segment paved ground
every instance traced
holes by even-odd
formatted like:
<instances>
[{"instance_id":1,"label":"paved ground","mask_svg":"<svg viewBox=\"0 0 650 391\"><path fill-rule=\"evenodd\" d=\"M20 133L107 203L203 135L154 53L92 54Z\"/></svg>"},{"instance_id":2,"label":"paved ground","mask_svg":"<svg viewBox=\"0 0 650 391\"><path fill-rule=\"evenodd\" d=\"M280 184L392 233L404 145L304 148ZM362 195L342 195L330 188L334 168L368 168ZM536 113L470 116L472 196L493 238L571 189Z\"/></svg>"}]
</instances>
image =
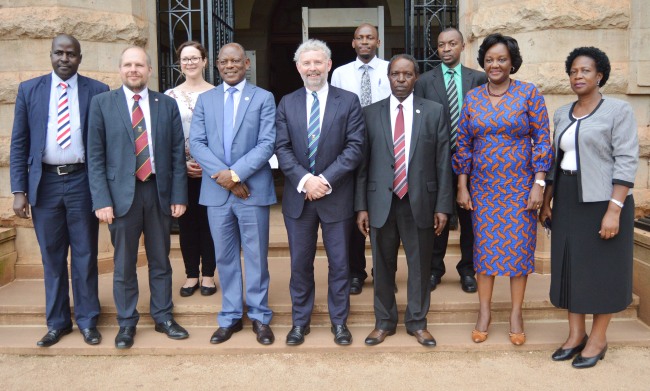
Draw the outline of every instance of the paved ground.
<instances>
[{"instance_id":1,"label":"paved ground","mask_svg":"<svg viewBox=\"0 0 650 391\"><path fill-rule=\"evenodd\" d=\"M236 389L259 390L479 390L650 390L650 348L622 347L608 350L607 357L594 368L586 370L574 370L569 362L555 363L549 359L550 352L442 352L398 354L282 354L215 356L107 356L94 357L74 356L26 356L0 355L0 383L3 390L158 390L162 388L173 390L231 390Z\"/></svg>"}]
</instances>

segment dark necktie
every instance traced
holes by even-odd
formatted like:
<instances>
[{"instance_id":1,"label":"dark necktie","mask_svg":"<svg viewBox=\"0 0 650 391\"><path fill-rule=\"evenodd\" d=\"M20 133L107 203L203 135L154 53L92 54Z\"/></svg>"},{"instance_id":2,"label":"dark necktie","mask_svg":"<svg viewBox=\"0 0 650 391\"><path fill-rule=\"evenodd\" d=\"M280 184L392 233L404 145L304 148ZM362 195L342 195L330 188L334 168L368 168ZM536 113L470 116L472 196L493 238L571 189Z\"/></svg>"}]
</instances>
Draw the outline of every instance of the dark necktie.
<instances>
[{"instance_id":1,"label":"dark necktie","mask_svg":"<svg viewBox=\"0 0 650 391\"><path fill-rule=\"evenodd\" d=\"M458 96L457 87L455 81L455 72L453 69L449 69L447 73L450 77L450 81L447 87L447 95L450 117L450 146L452 151L456 149L456 143L458 127L459 117Z\"/></svg>"},{"instance_id":2,"label":"dark necktie","mask_svg":"<svg viewBox=\"0 0 650 391\"><path fill-rule=\"evenodd\" d=\"M140 181L144 181L148 180L152 173L152 169L147 132L146 123L142 109L139 104L141 96L137 94L133 96L134 102L132 109L132 126L134 135L136 150L136 176Z\"/></svg>"},{"instance_id":3,"label":"dark necktie","mask_svg":"<svg viewBox=\"0 0 650 391\"><path fill-rule=\"evenodd\" d=\"M398 106L399 111L396 118L394 133L394 148L395 164L393 186L393 192L401 199L405 196L408 190L405 148L405 130L403 110L401 103Z\"/></svg>"}]
</instances>

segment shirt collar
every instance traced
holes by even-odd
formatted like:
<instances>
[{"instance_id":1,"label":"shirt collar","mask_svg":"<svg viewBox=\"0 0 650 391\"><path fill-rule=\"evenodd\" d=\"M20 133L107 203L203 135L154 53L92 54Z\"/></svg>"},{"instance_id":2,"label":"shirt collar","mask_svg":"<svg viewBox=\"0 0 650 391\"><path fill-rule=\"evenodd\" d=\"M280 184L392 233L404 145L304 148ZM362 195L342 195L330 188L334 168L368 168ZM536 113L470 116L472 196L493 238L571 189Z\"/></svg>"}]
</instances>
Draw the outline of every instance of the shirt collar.
<instances>
[{"instance_id":1,"label":"shirt collar","mask_svg":"<svg viewBox=\"0 0 650 391\"><path fill-rule=\"evenodd\" d=\"M75 88L77 84L78 78L77 72L71 77L67 80L63 80L54 72L52 72L52 84L58 86L61 82L65 82L68 86L70 88Z\"/></svg>"},{"instance_id":2,"label":"shirt collar","mask_svg":"<svg viewBox=\"0 0 650 391\"><path fill-rule=\"evenodd\" d=\"M244 88L246 81L246 79L243 79L242 81L237 84L233 86L230 85L224 82L223 84L224 92L227 92L228 89L232 87L236 88L239 92L242 92Z\"/></svg>"},{"instance_id":3,"label":"shirt collar","mask_svg":"<svg viewBox=\"0 0 650 391\"><path fill-rule=\"evenodd\" d=\"M124 85L122 86L123 90L128 100L133 100L133 96L137 94L131 90ZM141 98L141 100L147 100L148 98L148 88L144 88L143 90L137 93Z\"/></svg>"},{"instance_id":4,"label":"shirt collar","mask_svg":"<svg viewBox=\"0 0 650 391\"><path fill-rule=\"evenodd\" d=\"M329 83L326 82L322 88L320 90L316 91L318 96L319 96L319 99L327 93L329 88ZM305 87L306 93L309 96L311 96L312 92L312 90L310 90Z\"/></svg>"},{"instance_id":5,"label":"shirt collar","mask_svg":"<svg viewBox=\"0 0 650 391\"><path fill-rule=\"evenodd\" d=\"M404 101L400 102L395 96L391 94L390 97L390 109L391 111L396 110L398 105L402 104L403 108L407 110L413 106L413 93L411 93Z\"/></svg>"},{"instance_id":6,"label":"shirt collar","mask_svg":"<svg viewBox=\"0 0 650 391\"><path fill-rule=\"evenodd\" d=\"M374 56L371 60L367 65L368 65L370 69L377 69L378 67L379 60L377 56ZM362 66L367 64L363 62L357 57L354 63L354 65L355 69L359 70Z\"/></svg>"},{"instance_id":7,"label":"shirt collar","mask_svg":"<svg viewBox=\"0 0 650 391\"><path fill-rule=\"evenodd\" d=\"M462 66L460 62L455 66L456 67L450 68L443 63L441 63L441 68L443 75L446 74L449 69L453 69L455 72L455 73L460 75L461 73L461 68Z\"/></svg>"}]
</instances>

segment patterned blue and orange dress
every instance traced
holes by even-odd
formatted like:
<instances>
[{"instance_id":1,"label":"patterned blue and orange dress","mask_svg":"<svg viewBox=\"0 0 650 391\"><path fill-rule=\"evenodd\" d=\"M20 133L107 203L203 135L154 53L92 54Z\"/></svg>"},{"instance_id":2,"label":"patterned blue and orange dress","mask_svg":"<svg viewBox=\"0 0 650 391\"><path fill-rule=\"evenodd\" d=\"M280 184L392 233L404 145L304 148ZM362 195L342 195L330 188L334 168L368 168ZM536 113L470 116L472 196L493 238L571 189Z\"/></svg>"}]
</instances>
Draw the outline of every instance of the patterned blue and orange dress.
<instances>
[{"instance_id":1,"label":"patterned blue and orange dress","mask_svg":"<svg viewBox=\"0 0 650 391\"><path fill-rule=\"evenodd\" d=\"M453 158L453 168L456 174L468 174L470 178L470 193L473 206L472 218L474 237L474 268L477 273L495 276L523 276L534 272L534 257L537 227L537 211L525 210L536 172L547 172L551 166L553 154L550 141L549 121L544 99L534 85L513 79L507 92L495 106L491 105L486 84L467 92L461 112L458 133L458 149Z\"/></svg>"}]
</instances>

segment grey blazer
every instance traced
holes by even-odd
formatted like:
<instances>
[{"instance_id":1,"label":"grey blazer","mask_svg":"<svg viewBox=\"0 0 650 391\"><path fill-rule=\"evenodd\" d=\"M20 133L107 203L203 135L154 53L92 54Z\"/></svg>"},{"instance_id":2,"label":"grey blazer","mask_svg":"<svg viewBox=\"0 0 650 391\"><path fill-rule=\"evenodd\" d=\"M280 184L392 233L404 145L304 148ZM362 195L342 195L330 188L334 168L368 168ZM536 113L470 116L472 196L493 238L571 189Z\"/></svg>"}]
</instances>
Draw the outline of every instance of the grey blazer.
<instances>
[{"instance_id":1,"label":"grey blazer","mask_svg":"<svg viewBox=\"0 0 650 391\"><path fill-rule=\"evenodd\" d=\"M587 117L577 120L571 115L576 102L562 106L554 113L554 144L556 159L551 169L547 175L547 183L552 184L560 170L560 164L564 154L559 148L559 143L566 130L573 122L578 121L575 134L579 190L579 202L589 202L608 201L611 197L614 184L619 184L633 189L638 162L638 131L632 107L627 102L609 97L603 96L598 106Z\"/></svg>"}]
</instances>

